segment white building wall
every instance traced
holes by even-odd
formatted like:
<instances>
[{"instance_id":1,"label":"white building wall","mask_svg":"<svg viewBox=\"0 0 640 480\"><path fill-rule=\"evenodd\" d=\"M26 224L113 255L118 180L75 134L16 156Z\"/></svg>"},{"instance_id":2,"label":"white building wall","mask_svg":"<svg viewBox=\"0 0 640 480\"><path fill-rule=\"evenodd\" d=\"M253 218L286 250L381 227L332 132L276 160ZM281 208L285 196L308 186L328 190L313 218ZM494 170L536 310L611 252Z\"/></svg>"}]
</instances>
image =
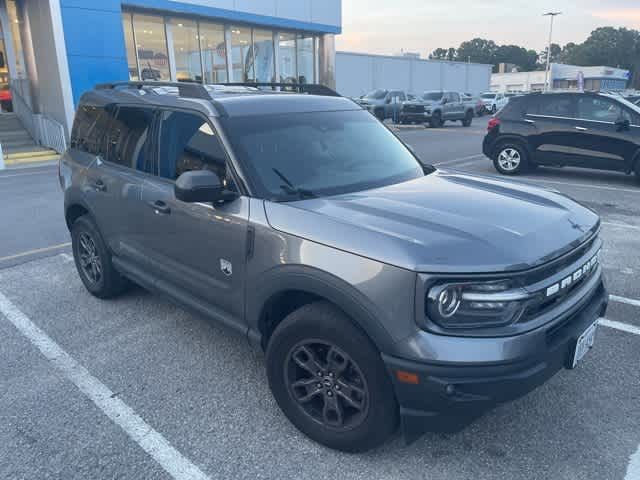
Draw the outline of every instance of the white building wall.
<instances>
[{"instance_id":1,"label":"white building wall","mask_svg":"<svg viewBox=\"0 0 640 480\"><path fill-rule=\"evenodd\" d=\"M414 59L416 58L374 55L346 52L336 52L336 89L341 95L356 97L378 88L391 89L400 89L412 93L419 93L429 90L451 90L478 94L489 89L492 67L488 65Z\"/></svg>"},{"instance_id":2,"label":"white building wall","mask_svg":"<svg viewBox=\"0 0 640 480\"><path fill-rule=\"evenodd\" d=\"M341 7L341 0L178 0L171 3L186 3L208 7L237 11L252 14L269 16L305 22L341 27L342 22Z\"/></svg>"}]
</instances>

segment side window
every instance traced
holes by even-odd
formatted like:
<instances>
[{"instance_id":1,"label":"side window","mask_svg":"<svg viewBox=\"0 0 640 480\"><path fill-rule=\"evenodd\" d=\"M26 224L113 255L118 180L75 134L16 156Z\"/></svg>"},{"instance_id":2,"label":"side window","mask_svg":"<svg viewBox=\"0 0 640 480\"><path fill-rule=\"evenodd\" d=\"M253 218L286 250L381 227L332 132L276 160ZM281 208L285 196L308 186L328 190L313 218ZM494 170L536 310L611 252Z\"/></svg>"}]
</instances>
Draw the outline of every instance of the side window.
<instances>
[{"instance_id":1,"label":"side window","mask_svg":"<svg viewBox=\"0 0 640 480\"><path fill-rule=\"evenodd\" d=\"M110 162L147 173L152 174L156 173L154 152L150 148L152 140L152 129L154 114L154 109L148 108L121 106L115 111L115 115L110 125L107 144L108 149L106 159Z\"/></svg>"},{"instance_id":2,"label":"side window","mask_svg":"<svg viewBox=\"0 0 640 480\"><path fill-rule=\"evenodd\" d=\"M215 172L223 182L227 180L226 157L224 149L217 135L206 120L199 115L177 111L171 112L167 111L162 114L162 120L160 136L160 177L175 181L181 174L189 171L206 169Z\"/></svg>"},{"instance_id":3,"label":"side window","mask_svg":"<svg viewBox=\"0 0 640 480\"><path fill-rule=\"evenodd\" d=\"M571 118L575 117L572 106L572 101L571 97L552 94L540 95L531 100L527 113L547 116Z\"/></svg>"},{"instance_id":4,"label":"side window","mask_svg":"<svg viewBox=\"0 0 640 480\"><path fill-rule=\"evenodd\" d=\"M105 139L109 123L111 119L110 116L103 107L84 105L79 108L77 112L72 131L71 142L71 146L90 154L104 156L106 152L106 143Z\"/></svg>"},{"instance_id":5,"label":"side window","mask_svg":"<svg viewBox=\"0 0 640 480\"><path fill-rule=\"evenodd\" d=\"M605 98L592 96L581 96L578 100L578 118L585 120L597 121L615 123L622 115L622 106L616 102Z\"/></svg>"},{"instance_id":6,"label":"side window","mask_svg":"<svg viewBox=\"0 0 640 480\"><path fill-rule=\"evenodd\" d=\"M400 92L399 97L399 101L402 102L406 101L406 96L404 92Z\"/></svg>"},{"instance_id":7,"label":"side window","mask_svg":"<svg viewBox=\"0 0 640 480\"><path fill-rule=\"evenodd\" d=\"M460 102L460 97L458 93L453 92L453 93L450 94L451 100L452 102L456 103Z\"/></svg>"}]
</instances>

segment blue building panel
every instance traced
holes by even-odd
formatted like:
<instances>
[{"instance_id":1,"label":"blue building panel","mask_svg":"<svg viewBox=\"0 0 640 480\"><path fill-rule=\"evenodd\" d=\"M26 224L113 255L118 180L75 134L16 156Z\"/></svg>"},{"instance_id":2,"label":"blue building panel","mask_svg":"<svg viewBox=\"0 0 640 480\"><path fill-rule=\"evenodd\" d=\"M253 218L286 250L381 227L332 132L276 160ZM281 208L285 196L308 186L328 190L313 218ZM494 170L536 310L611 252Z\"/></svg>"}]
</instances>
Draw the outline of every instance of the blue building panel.
<instances>
[{"instance_id":1,"label":"blue building panel","mask_svg":"<svg viewBox=\"0 0 640 480\"><path fill-rule=\"evenodd\" d=\"M316 33L340 33L340 26L315 23L291 18L283 18L215 7L200 3L185 3L169 0L60 0L65 41L74 101L76 106L81 95L98 83L128 80L129 74L122 18L122 7L151 10L171 14L191 15L221 20L227 22L239 22L270 27L276 29L288 29L306 31Z\"/></svg>"}]
</instances>

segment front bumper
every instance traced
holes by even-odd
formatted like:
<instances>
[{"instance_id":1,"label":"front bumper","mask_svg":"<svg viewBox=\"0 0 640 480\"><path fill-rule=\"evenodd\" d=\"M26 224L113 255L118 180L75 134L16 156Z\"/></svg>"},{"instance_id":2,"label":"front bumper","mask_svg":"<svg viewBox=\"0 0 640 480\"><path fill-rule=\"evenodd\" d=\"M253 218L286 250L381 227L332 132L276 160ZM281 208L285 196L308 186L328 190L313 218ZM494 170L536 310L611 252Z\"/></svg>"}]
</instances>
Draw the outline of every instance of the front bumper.
<instances>
[{"instance_id":1,"label":"front bumper","mask_svg":"<svg viewBox=\"0 0 640 480\"><path fill-rule=\"evenodd\" d=\"M425 122L431 120L431 112L404 112L404 111L400 113L400 119L411 122Z\"/></svg>"},{"instance_id":2,"label":"front bumper","mask_svg":"<svg viewBox=\"0 0 640 480\"><path fill-rule=\"evenodd\" d=\"M601 276L598 285L581 303L580 307L562 322L553 322L541 328L544 340L536 351L508 363L446 363L431 364L401 359L383 355L383 359L393 381L396 394L399 403L403 433L407 442L412 441L427 431L450 431L462 428L484 412L501 403L521 397L541 385L563 368L571 368L572 357L578 339L583 332L607 311L608 294ZM417 375L417 382L409 383L399 380L399 371ZM485 338L486 342L491 346L492 338Z\"/></svg>"}]
</instances>

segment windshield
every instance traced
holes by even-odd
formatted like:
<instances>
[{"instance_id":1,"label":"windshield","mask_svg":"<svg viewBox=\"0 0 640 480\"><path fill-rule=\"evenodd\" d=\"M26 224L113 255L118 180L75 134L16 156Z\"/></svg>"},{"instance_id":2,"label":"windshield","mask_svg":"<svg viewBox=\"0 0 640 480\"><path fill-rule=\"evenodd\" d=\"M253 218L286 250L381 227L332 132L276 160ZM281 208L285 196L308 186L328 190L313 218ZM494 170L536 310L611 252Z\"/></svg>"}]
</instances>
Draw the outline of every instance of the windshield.
<instances>
[{"instance_id":1,"label":"windshield","mask_svg":"<svg viewBox=\"0 0 640 480\"><path fill-rule=\"evenodd\" d=\"M636 103L634 103L624 98L621 97L617 99L619 101L629 108L635 112L640 114L640 106Z\"/></svg>"},{"instance_id":2,"label":"windshield","mask_svg":"<svg viewBox=\"0 0 640 480\"><path fill-rule=\"evenodd\" d=\"M481 95L481 98L486 99L494 99L496 98L496 94L492 93L486 93Z\"/></svg>"},{"instance_id":3,"label":"windshield","mask_svg":"<svg viewBox=\"0 0 640 480\"><path fill-rule=\"evenodd\" d=\"M422 98L425 100L433 101L437 101L441 99L443 96L443 92L425 92Z\"/></svg>"},{"instance_id":4,"label":"windshield","mask_svg":"<svg viewBox=\"0 0 640 480\"><path fill-rule=\"evenodd\" d=\"M364 190L402 182L424 176L424 171L413 155L393 134L367 111L352 111L324 112L266 115L227 118L222 120L238 159L247 169L252 185L262 197L278 201L288 201L317 196L332 195Z\"/></svg>"},{"instance_id":5,"label":"windshield","mask_svg":"<svg viewBox=\"0 0 640 480\"><path fill-rule=\"evenodd\" d=\"M381 99L385 97L388 92L387 90L378 89L369 93L362 98L371 99Z\"/></svg>"}]
</instances>

